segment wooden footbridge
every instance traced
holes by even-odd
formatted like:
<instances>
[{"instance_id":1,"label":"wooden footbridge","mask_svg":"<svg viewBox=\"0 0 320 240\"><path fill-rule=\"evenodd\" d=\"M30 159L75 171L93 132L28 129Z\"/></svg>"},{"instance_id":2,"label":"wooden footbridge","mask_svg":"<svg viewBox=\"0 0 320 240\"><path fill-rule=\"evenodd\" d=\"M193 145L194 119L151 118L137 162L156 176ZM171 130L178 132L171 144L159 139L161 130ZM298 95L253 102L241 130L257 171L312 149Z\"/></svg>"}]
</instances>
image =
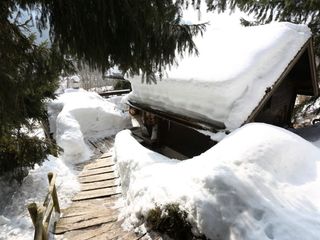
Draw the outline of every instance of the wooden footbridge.
<instances>
[{"instance_id":1,"label":"wooden footbridge","mask_svg":"<svg viewBox=\"0 0 320 240\"><path fill-rule=\"evenodd\" d=\"M119 176L115 170L115 164L110 150L113 145L113 138L109 138L96 141L87 140L95 154L92 160L87 163L76 165L80 172L78 178L81 185L81 190L73 197L71 205L65 209L61 209L60 217L53 229L53 239L80 240L117 239L130 240L163 239L154 233L151 234L146 232L138 233L125 231L121 226L123 221L118 218L121 207L119 203L122 197ZM48 239L42 232L38 238L35 234L35 239ZM36 223L36 216L34 219Z\"/></svg>"}]
</instances>

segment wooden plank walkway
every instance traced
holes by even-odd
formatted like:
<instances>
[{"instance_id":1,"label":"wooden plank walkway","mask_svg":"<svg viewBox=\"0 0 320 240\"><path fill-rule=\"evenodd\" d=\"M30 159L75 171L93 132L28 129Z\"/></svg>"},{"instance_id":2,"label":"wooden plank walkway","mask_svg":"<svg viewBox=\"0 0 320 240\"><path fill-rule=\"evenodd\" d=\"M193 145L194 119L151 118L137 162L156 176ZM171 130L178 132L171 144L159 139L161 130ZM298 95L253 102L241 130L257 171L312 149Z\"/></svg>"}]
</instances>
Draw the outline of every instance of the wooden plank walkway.
<instances>
[{"instance_id":1,"label":"wooden plank walkway","mask_svg":"<svg viewBox=\"0 0 320 240\"><path fill-rule=\"evenodd\" d=\"M118 220L119 208L116 208L117 201L122 197L119 177L115 171L115 165L110 152L102 153L106 150L110 150L110 141L106 144L101 141L97 143L92 142L92 147L97 148L96 153L97 159L93 160L86 164L78 165L83 169L78 177L81 185L81 190L73 197L71 205L66 209L62 209L62 216L57 223L55 227L55 239L82 240L115 239L131 240L146 239L146 233L138 234L131 232L127 232L122 229L121 224ZM151 239L162 239L156 236Z\"/></svg>"},{"instance_id":2,"label":"wooden plank walkway","mask_svg":"<svg viewBox=\"0 0 320 240\"><path fill-rule=\"evenodd\" d=\"M57 223L55 227L54 233L57 240L63 239L68 240L100 240L110 239L114 240L118 239L125 240L145 240L149 239L158 240L163 240L157 233L149 233L143 232L138 234L133 232L124 231L121 226L122 222L118 220L119 208L116 203L122 198L120 184L120 179L118 175L115 171L115 164L112 158L112 154L110 150L113 145L113 139L103 139L95 142L88 140L94 153L95 158L85 164L78 164L77 168L82 170L78 177L82 189L73 197L71 205L66 209L62 209L62 215Z\"/></svg>"}]
</instances>

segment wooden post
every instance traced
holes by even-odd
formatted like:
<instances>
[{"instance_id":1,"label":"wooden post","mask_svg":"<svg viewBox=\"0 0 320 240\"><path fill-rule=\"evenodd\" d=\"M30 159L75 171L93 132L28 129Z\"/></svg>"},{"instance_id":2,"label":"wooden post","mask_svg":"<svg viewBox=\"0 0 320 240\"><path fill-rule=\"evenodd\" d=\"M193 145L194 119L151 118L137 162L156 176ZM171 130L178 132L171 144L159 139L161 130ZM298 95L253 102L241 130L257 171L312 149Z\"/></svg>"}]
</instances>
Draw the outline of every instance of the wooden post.
<instances>
[{"instance_id":1,"label":"wooden post","mask_svg":"<svg viewBox=\"0 0 320 240\"><path fill-rule=\"evenodd\" d=\"M28 210L32 220L34 226L36 226L37 216L37 207L36 203L32 202L34 203L29 204L28 206Z\"/></svg>"},{"instance_id":2,"label":"wooden post","mask_svg":"<svg viewBox=\"0 0 320 240\"><path fill-rule=\"evenodd\" d=\"M43 205L38 207L36 203L32 203L28 205L28 210L32 220L34 227L35 227L34 240L48 240L48 227L50 222L51 216L53 209L60 214L60 209L55 183L56 178L56 174L49 172L48 174L49 186L49 190L46 198L43 204Z\"/></svg>"},{"instance_id":3,"label":"wooden post","mask_svg":"<svg viewBox=\"0 0 320 240\"><path fill-rule=\"evenodd\" d=\"M35 233L34 240L48 240L48 235L45 230L43 225L43 221L44 209L43 207L39 207L37 210L37 216L35 228Z\"/></svg>"},{"instance_id":4,"label":"wooden post","mask_svg":"<svg viewBox=\"0 0 320 240\"><path fill-rule=\"evenodd\" d=\"M61 212L58 199L57 193L55 185L55 181L54 183L53 181L53 185L51 185L51 182L54 178L54 182L55 180L55 175L51 172L48 173L48 178L50 187L52 186L52 198L54 205L55 211L59 213L61 213Z\"/></svg>"}]
</instances>

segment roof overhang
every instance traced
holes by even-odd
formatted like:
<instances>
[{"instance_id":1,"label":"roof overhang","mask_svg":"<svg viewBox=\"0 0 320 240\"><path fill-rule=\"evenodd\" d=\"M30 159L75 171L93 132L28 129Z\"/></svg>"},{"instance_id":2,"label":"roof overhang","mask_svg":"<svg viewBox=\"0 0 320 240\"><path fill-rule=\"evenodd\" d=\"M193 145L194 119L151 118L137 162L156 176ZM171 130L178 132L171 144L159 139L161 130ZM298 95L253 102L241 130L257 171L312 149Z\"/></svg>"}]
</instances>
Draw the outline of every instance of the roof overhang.
<instances>
[{"instance_id":1,"label":"roof overhang","mask_svg":"<svg viewBox=\"0 0 320 240\"><path fill-rule=\"evenodd\" d=\"M270 88L266 89L266 93L260 102L257 106L252 112L248 118L243 124L245 124L253 121L280 85L283 82L293 69L299 62L303 58L304 61L306 61L307 67L304 66L306 72L307 70L309 76L305 76L308 82L308 88L303 88L297 89L297 94L308 95L319 96L319 86L317 77L315 61L315 57L313 49L313 41L311 37L303 46L286 68L282 73L276 82Z\"/></svg>"},{"instance_id":2,"label":"roof overhang","mask_svg":"<svg viewBox=\"0 0 320 240\"><path fill-rule=\"evenodd\" d=\"M217 121L208 119L206 120L197 119L185 116L170 112L157 109L155 109L146 104L137 103L130 100L129 99L128 104L128 105L141 111L146 111L158 116L158 117L174 121L180 124L185 126L204 130L208 130L212 132L218 132L216 131L221 130L225 129L225 127L224 123Z\"/></svg>"}]
</instances>

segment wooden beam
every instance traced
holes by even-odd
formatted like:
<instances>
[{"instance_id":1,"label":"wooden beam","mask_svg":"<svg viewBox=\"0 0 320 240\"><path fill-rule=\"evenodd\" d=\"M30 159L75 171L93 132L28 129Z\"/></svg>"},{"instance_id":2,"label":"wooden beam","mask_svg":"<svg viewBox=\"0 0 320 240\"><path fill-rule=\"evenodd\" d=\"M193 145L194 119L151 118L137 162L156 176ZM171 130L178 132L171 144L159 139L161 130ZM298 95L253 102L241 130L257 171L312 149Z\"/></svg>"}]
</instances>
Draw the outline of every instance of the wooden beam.
<instances>
[{"instance_id":1,"label":"wooden beam","mask_svg":"<svg viewBox=\"0 0 320 240\"><path fill-rule=\"evenodd\" d=\"M253 121L257 116L271 97L290 72L295 65L298 61L305 51L307 51L310 46L311 38L309 38L309 39L303 46L286 68L282 73L276 82L272 86L270 91L266 91L265 95L263 97L260 102L252 112L248 118L242 125Z\"/></svg>"},{"instance_id":2,"label":"wooden beam","mask_svg":"<svg viewBox=\"0 0 320 240\"><path fill-rule=\"evenodd\" d=\"M309 42L308 52L308 56L310 68L312 83L314 94L315 96L319 96L319 85L318 80L316 67L315 62L315 56L313 48L314 43L312 38Z\"/></svg>"}]
</instances>

